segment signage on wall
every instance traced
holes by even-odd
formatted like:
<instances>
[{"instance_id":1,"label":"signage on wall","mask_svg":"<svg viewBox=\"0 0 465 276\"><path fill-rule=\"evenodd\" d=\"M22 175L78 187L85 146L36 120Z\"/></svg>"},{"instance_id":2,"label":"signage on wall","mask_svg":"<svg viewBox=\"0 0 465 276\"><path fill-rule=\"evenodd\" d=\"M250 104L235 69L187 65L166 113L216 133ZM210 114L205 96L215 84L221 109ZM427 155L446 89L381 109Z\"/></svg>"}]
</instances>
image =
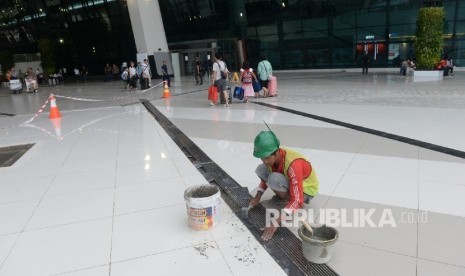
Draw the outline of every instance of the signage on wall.
<instances>
[{"instance_id":1,"label":"signage on wall","mask_svg":"<svg viewBox=\"0 0 465 276\"><path fill-rule=\"evenodd\" d=\"M367 40L371 40L375 38L375 36L373 35L366 35L365 38Z\"/></svg>"}]
</instances>

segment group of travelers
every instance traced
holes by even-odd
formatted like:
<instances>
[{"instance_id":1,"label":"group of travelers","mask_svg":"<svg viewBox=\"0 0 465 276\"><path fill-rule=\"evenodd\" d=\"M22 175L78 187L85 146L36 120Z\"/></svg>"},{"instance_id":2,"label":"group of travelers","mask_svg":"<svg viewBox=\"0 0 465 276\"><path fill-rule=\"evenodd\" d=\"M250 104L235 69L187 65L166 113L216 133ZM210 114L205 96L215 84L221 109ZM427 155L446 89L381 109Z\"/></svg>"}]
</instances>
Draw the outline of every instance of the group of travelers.
<instances>
[{"instance_id":1,"label":"group of travelers","mask_svg":"<svg viewBox=\"0 0 465 276\"><path fill-rule=\"evenodd\" d=\"M405 60L404 60L401 62L400 73L405 76L409 75L412 72L416 69L416 66L413 60L414 59L408 58Z\"/></svg>"},{"instance_id":2,"label":"group of travelers","mask_svg":"<svg viewBox=\"0 0 465 276\"><path fill-rule=\"evenodd\" d=\"M263 93L262 97L270 96L268 89L268 83L272 75L272 67L270 62L266 58L262 57L262 59L258 64L256 74L248 61L244 61L240 70L240 76L239 78L240 86L243 90L243 99L244 103L247 103L250 97L259 98L261 90ZM220 94L220 98L224 99L224 103L225 107L228 107L231 100L230 93L231 88L230 77L230 73L225 62L222 59L221 54L217 53L215 56L215 62L213 62L211 78L211 85L215 86ZM210 105L214 107L215 102L210 98Z\"/></svg>"},{"instance_id":3,"label":"group of travelers","mask_svg":"<svg viewBox=\"0 0 465 276\"><path fill-rule=\"evenodd\" d=\"M435 69L438 70L442 70L443 72L443 76L453 76L454 62L452 57L444 56L436 66Z\"/></svg>"},{"instance_id":4,"label":"group of travelers","mask_svg":"<svg viewBox=\"0 0 465 276\"><path fill-rule=\"evenodd\" d=\"M64 82L66 75L66 68L60 68L56 73L50 74L47 77L38 67L35 71L33 68L27 68L26 72L23 72L21 69L17 71L14 66L9 70L7 71L6 76L7 80L19 80L22 84L24 86L27 80L31 80L35 81L39 84L45 85L46 84L53 85L57 85Z\"/></svg>"},{"instance_id":5,"label":"group of travelers","mask_svg":"<svg viewBox=\"0 0 465 276\"><path fill-rule=\"evenodd\" d=\"M121 68L121 78L125 83L126 90L131 93L132 89L137 90L139 80L142 91L151 87L151 81L152 75L149 63L147 59L144 59L143 62L138 62L137 67L134 61L130 61L128 66L127 62L123 62Z\"/></svg>"},{"instance_id":6,"label":"group of travelers","mask_svg":"<svg viewBox=\"0 0 465 276\"><path fill-rule=\"evenodd\" d=\"M113 80L118 80L120 73L120 68L115 64L111 64L107 63L104 68L105 79L105 83L106 82Z\"/></svg>"},{"instance_id":7,"label":"group of travelers","mask_svg":"<svg viewBox=\"0 0 465 276\"><path fill-rule=\"evenodd\" d=\"M446 55L436 64L434 69L443 71L443 76L451 76L453 75L454 63L453 58ZM415 71L416 67L416 66L412 58L408 58L400 62L400 73L405 76L409 75Z\"/></svg>"}]
</instances>

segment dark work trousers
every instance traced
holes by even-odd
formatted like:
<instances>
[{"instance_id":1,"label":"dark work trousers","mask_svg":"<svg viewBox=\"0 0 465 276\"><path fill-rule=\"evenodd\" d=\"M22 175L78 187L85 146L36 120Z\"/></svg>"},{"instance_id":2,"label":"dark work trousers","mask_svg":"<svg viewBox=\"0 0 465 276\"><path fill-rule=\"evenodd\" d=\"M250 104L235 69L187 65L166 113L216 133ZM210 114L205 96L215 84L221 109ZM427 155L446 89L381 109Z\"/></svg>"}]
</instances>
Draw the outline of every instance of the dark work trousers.
<instances>
[{"instance_id":1,"label":"dark work trousers","mask_svg":"<svg viewBox=\"0 0 465 276\"><path fill-rule=\"evenodd\" d=\"M163 75L162 79L163 81L167 81L167 83L168 87L172 86L170 84L170 76L168 75Z\"/></svg>"}]
</instances>

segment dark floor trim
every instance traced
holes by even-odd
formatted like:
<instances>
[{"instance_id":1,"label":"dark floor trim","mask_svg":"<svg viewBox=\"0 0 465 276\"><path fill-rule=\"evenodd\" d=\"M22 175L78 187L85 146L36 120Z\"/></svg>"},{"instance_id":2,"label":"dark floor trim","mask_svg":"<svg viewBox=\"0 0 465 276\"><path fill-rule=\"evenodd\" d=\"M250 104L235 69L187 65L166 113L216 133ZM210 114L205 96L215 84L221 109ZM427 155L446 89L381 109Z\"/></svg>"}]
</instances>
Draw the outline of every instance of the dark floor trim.
<instances>
[{"instance_id":1,"label":"dark floor trim","mask_svg":"<svg viewBox=\"0 0 465 276\"><path fill-rule=\"evenodd\" d=\"M219 166L214 162L194 143L178 128L154 106L148 100L141 100L142 103L178 146L184 153L187 157L205 178L208 183L217 185L221 190L223 199L230 207L257 240L261 242L263 246L267 251L288 275L339 275L325 264L314 264L307 261L303 255L301 241L291 231L286 228L280 228L271 240L263 243L260 239L263 232L259 229L265 226L265 210L261 205L249 211L249 220L241 218L241 206L247 206L251 198L248 189L241 186Z\"/></svg>"},{"instance_id":2,"label":"dark floor trim","mask_svg":"<svg viewBox=\"0 0 465 276\"><path fill-rule=\"evenodd\" d=\"M291 109L274 105L261 102L252 102L255 104L265 106L271 108L306 117L336 125L342 126L348 128L366 133L401 142L420 147L445 154L465 159L465 152L454 149L433 144L397 135L368 128L327 118Z\"/></svg>"},{"instance_id":3,"label":"dark floor trim","mask_svg":"<svg viewBox=\"0 0 465 276\"><path fill-rule=\"evenodd\" d=\"M9 116L15 116L15 114L5 113L0 112L0 115Z\"/></svg>"}]
</instances>

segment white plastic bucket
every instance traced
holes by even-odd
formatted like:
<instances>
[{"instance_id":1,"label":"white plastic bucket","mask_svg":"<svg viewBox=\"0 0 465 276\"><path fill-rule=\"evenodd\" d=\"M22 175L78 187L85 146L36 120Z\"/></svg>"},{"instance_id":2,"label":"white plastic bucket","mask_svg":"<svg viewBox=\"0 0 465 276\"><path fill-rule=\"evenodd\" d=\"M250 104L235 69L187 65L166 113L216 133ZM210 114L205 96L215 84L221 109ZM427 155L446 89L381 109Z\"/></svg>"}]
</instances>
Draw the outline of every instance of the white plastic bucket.
<instances>
[{"instance_id":1,"label":"white plastic bucket","mask_svg":"<svg viewBox=\"0 0 465 276\"><path fill-rule=\"evenodd\" d=\"M298 234L302 240L302 244L303 254L306 259L312 263L321 264L328 262L331 259L334 245L338 238L338 231L334 228L323 225L322 227L318 227L312 228L313 232L312 237L303 225L298 229Z\"/></svg>"},{"instance_id":2,"label":"white plastic bucket","mask_svg":"<svg viewBox=\"0 0 465 276\"><path fill-rule=\"evenodd\" d=\"M206 184L204 185L199 185L193 186L185 190L184 195L186 203L189 227L195 230L207 230L215 227L218 223L220 218L219 213L219 207L221 202L219 188L213 185Z\"/></svg>"}]
</instances>

